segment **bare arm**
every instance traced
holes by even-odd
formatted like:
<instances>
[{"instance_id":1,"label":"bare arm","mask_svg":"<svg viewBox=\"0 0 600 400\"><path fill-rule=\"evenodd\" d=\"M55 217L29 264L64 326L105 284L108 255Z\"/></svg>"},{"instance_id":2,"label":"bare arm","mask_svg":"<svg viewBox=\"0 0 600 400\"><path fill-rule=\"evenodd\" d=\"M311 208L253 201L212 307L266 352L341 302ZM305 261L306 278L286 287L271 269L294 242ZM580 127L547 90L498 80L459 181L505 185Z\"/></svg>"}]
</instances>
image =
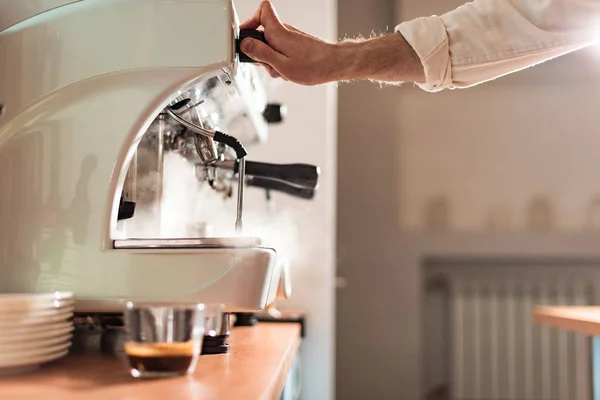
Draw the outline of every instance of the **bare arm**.
<instances>
[{"instance_id":1,"label":"bare arm","mask_svg":"<svg viewBox=\"0 0 600 400\"><path fill-rule=\"evenodd\" d=\"M282 24L270 2L263 1L255 15L240 27L254 29L263 26L269 46L246 38L242 44L242 50L263 63L271 75L307 85L314 85L333 81L367 79L390 82L416 82L425 90L435 91L448 88L467 87L504 75L573 51L595 42L599 32L600 12L600 0L476 0L444 15L417 19L398 25L396 33L378 38L332 44L323 41L288 25Z\"/></svg>"},{"instance_id":2,"label":"bare arm","mask_svg":"<svg viewBox=\"0 0 600 400\"><path fill-rule=\"evenodd\" d=\"M397 33L375 38L341 43L337 45L338 58L342 66L338 71L335 80L352 80L367 79L384 82L397 82L402 81L423 82L425 78L423 66L417 54L402 35Z\"/></svg>"},{"instance_id":3,"label":"bare arm","mask_svg":"<svg viewBox=\"0 0 600 400\"><path fill-rule=\"evenodd\" d=\"M402 35L396 34L365 40L354 40L341 43L329 43L310 35L280 21L270 1L263 1L255 15L239 27L243 29L254 29L263 26L268 45L251 39L245 39L242 43L242 50L255 59L262 62L272 77L280 77L303 85L315 85L333 81L367 79L382 81L396 81L401 80L420 81L424 80L423 68L417 55Z\"/></svg>"}]
</instances>

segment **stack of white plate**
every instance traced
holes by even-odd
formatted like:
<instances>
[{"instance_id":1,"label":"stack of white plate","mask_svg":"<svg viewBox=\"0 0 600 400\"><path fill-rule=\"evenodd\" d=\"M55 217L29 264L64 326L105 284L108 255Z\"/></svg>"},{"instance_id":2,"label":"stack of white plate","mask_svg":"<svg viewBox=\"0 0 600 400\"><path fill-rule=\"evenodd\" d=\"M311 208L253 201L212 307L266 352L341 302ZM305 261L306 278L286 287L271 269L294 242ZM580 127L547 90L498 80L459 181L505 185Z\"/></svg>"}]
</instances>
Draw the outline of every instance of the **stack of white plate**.
<instances>
[{"instance_id":1,"label":"stack of white plate","mask_svg":"<svg viewBox=\"0 0 600 400\"><path fill-rule=\"evenodd\" d=\"M56 360L66 355L71 344L73 326L71 321L74 309L73 293L63 292L54 293L18 294L0 294L0 372L5 372L26 367L33 367L48 362Z\"/></svg>"}]
</instances>

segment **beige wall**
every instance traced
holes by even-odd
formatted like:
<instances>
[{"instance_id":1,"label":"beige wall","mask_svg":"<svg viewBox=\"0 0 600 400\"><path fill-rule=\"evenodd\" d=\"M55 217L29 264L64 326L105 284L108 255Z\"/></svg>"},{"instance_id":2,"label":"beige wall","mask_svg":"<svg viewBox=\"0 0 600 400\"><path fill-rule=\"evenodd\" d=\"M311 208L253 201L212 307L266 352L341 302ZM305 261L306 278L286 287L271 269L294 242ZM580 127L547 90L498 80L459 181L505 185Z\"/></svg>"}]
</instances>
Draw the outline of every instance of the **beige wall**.
<instances>
[{"instance_id":1,"label":"beige wall","mask_svg":"<svg viewBox=\"0 0 600 400\"><path fill-rule=\"evenodd\" d=\"M450 227L459 230L488 229L490 224L518 230L527 228L532 204L539 200L547 202L556 230L579 230L587 228L590 218L590 207L600 199L600 137L599 133L600 115L598 111L600 100L600 49L594 48L475 88L431 95L415 89L402 90L396 105L396 132L400 135L395 182L399 183L398 197L399 213L395 218L403 229L423 229L427 210L436 199L443 198L447 203ZM398 18L407 19L446 11L462 1L402 1L397 11Z\"/></svg>"},{"instance_id":2,"label":"beige wall","mask_svg":"<svg viewBox=\"0 0 600 400\"><path fill-rule=\"evenodd\" d=\"M338 184L338 274L341 279L337 299L337 399L344 400L374 398L385 400L421 400L422 354L421 257L423 253L411 248L410 236L401 233L423 228L424 211L437 196L446 199L452 228L463 230L482 229L491 217L499 227L508 221L509 228L522 229L528 225L528 211L533 201L539 197L549 205L557 228L573 230L585 227L589 204L600 192L600 114L597 110L600 100L600 50L596 49L574 56L570 56L489 84L468 90L429 94L409 85L398 88L383 88L365 82L339 87ZM338 12L340 37L390 28L402 20L447 11L460 4L463 0L372 0L339 0ZM521 242L520 236L508 236L500 241L513 243L502 247L494 237L486 242L492 255L496 251L510 251ZM474 241L472 236L446 235L437 238L447 245L444 250L452 254L452 239L464 246Z\"/></svg>"},{"instance_id":3,"label":"beige wall","mask_svg":"<svg viewBox=\"0 0 600 400\"><path fill-rule=\"evenodd\" d=\"M394 176L399 139L394 127L395 89L382 89L368 82L339 86L338 178L338 275L348 284L338 290L337 302L336 367L336 381L337 399L346 400L381 399L410 399L397 396L403 393L400 387L408 375L398 368L395 346L400 323L394 315L395 304L386 301L395 290L395 282L400 278L385 254L370 250L384 237L397 228L398 203L395 192L396 183L386 177ZM393 25L393 2L389 0L339 0L338 5L340 37L362 35L368 36L372 30L384 30Z\"/></svg>"},{"instance_id":4,"label":"beige wall","mask_svg":"<svg viewBox=\"0 0 600 400\"><path fill-rule=\"evenodd\" d=\"M546 200L551 210L555 228L563 230L579 230L586 227L591 203L600 193L600 136L598 131L600 95L595 84L590 87L582 85L512 85L499 82L466 91L433 95L416 92L403 92L397 104L398 127L400 136L396 182L401 182L398 200L400 212L396 219L404 229L422 229L428 204L437 197L444 197L448 202L450 227L456 229L486 229L489 223L501 224L513 229L527 228L532 206L538 197Z\"/></svg>"}]
</instances>

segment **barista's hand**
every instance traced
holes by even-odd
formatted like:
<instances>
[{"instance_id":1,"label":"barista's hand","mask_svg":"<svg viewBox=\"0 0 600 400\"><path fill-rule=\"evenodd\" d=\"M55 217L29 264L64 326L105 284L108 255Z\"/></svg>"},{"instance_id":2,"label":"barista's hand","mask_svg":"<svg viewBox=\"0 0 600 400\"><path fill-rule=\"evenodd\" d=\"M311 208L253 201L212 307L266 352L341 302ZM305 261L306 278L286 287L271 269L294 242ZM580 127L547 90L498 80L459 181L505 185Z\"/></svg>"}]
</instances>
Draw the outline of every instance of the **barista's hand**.
<instances>
[{"instance_id":1,"label":"barista's hand","mask_svg":"<svg viewBox=\"0 0 600 400\"><path fill-rule=\"evenodd\" d=\"M402 35L396 33L365 40L348 41L341 43L329 43L301 31L280 21L273 6L270 1L263 0L258 10L252 18L240 25L240 29L256 29L262 26L268 45L260 41L248 38L244 39L241 44L242 51L262 64L274 79L278 77L304 85L315 85L334 81L362 79L390 82L423 82L425 77L422 64L418 56Z\"/></svg>"},{"instance_id":2,"label":"barista's hand","mask_svg":"<svg viewBox=\"0 0 600 400\"><path fill-rule=\"evenodd\" d=\"M276 78L281 77L299 84L308 85L315 85L338 80L336 73L336 45L325 42L280 21L274 8L270 1L264 0L253 17L240 25L240 29L256 29L262 26L264 30L266 40L269 45L257 40L247 38L242 41L241 46L242 51L254 59L262 63L272 77Z\"/></svg>"}]
</instances>

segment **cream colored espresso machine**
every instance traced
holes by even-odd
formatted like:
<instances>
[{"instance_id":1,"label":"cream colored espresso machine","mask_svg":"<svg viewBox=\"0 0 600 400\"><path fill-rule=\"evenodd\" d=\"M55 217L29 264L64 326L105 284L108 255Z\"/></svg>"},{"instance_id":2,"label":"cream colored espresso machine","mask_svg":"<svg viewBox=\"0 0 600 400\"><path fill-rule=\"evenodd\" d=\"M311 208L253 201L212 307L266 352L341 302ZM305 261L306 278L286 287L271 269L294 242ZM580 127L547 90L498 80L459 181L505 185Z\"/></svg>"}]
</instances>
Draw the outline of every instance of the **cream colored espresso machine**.
<instances>
[{"instance_id":1,"label":"cream colored espresso machine","mask_svg":"<svg viewBox=\"0 0 600 400\"><path fill-rule=\"evenodd\" d=\"M76 313L103 314L120 313L124 300L187 301L225 304L228 312L250 312L260 310L275 300L284 270L277 249L248 232L253 230L245 222L244 194L258 190L281 192L301 198L312 198L317 185L319 168L304 164L277 165L250 161L252 148L267 142L268 124L282 121L283 107L268 103L261 71L238 48L241 37L250 36L265 40L259 31L240 31L233 3L223 0L0 0L0 291L5 293L68 290L76 294Z\"/></svg>"}]
</instances>

